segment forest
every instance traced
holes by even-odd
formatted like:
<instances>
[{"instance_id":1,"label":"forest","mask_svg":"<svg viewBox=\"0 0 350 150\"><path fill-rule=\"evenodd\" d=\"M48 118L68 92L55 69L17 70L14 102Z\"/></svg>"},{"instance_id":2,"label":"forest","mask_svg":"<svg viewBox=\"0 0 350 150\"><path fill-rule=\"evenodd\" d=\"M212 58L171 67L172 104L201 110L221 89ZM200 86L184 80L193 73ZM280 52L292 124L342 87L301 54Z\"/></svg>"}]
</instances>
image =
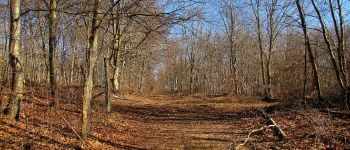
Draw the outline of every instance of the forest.
<instances>
[{"instance_id":1,"label":"forest","mask_svg":"<svg viewBox=\"0 0 350 150\"><path fill-rule=\"evenodd\" d=\"M0 0L0 149L185 149L236 149L350 149L350 0L345 0Z\"/></svg>"}]
</instances>

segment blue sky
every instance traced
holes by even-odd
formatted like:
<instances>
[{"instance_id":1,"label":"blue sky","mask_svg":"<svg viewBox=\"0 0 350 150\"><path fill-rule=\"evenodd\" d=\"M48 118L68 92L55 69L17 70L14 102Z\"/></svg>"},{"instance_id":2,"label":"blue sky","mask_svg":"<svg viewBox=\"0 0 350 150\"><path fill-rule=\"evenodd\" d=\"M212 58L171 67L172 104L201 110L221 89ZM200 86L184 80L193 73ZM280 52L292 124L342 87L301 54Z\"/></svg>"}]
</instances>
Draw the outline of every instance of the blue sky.
<instances>
[{"instance_id":1,"label":"blue sky","mask_svg":"<svg viewBox=\"0 0 350 150\"><path fill-rule=\"evenodd\" d=\"M197 1L204 2L191 6L194 9L201 9L204 13L204 17L206 22L204 22L204 28L207 29L211 26L211 30L214 30L211 32L220 32L222 29L222 21L220 13L220 8L219 3L223 1L220 0L195 0ZM341 0L343 5L343 10L346 24L350 25L350 1L348 0ZM242 14L247 16L242 17L244 18L250 18L249 8L245 7L245 2L250 0L230 0L233 2L238 6L236 7L240 7L244 8ZM170 11L175 9L178 5L179 4L174 4L179 0L156 0L161 3L168 2L172 2L173 4L172 5L168 5L165 9L165 11ZM330 16L329 12L324 14L325 19L330 27L332 23L329 21L331 16ZM308 17L309 21L309 25L311 24L318 25L318 22L312 17ZM325 6L328 10L327 6L322 5L324 0L315 0L319 2L318 3L321 9ZM305 7L307 11L308 12L312 12L313 10L311 5L306 5ZM175 33L179 31L181 27L179 26L174 26L172 32L174 32ZM1 5L2 4L7 3L8 0L0 0ZM180 0L185 3L189 4L191 0ZM294 0L285 0L288 1L294 2ZM309 0L303 0L309 2L311 1ZM333 0L335 4L337 0Z\"/></svg>"},{"instance_id":2,"label":"blue sky","mask_svg":"<svg viewBox=\"0 0 350 150\"><path fill-rule=\"evenodd\" d=\"M212 33L222 32L223 28L222 19L220 13L220 2L223 1L215 0L203 0L203 4L199 5L200 9L202 9L205 15L204 15L206 22L204 22L204 29L208 29L212 30ZM235 3L235 6L239 7L239 13L242 14L241 19L245 20L245 24L249 24L253 23L248 21L253 18L250 8L247 4L248 0L230 0ZM350 25L350 0L341 0L343 9L343 13L346 25ZM331 21L331 16L329 10L323 12L323 16L326 23L330 29L333 25ZM319 27L319 21L314 17L308 15L308 25L312 27ZM309 3L304 5L307 14L315 15L313 8L310 4L310 0L303 1ZM292 9L295 9L294 14L291 16L298 21L298 15L296 9L294 0L285 0L285 2L291 2ZM326 9L330 8L322 2L326 0L317 0L320 10ZM180 26L174 26L172 30L176 38L176 33L180 32L182 27ZM261 14L263 20L265 15L263 11ZM333 0L333 4L336 4L337 0ZM329 1L327 0L327 5ZM191 24L186 24L189 25Z\"/></svg>"}]
</instances>

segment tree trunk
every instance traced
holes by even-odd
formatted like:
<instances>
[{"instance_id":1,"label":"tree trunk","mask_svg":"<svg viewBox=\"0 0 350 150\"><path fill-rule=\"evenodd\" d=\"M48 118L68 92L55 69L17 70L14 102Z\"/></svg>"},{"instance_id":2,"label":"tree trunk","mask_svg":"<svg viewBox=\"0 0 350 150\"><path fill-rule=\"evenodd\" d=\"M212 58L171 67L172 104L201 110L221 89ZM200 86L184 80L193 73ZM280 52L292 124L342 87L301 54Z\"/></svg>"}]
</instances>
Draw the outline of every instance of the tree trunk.
<instances>
[{"instance_id":1,"label":"tree trunk","mask_svg":"<svg viewBox=\"0 0 350 150\"><path fill-rule=\"evenodd\" d=\"M76 80L75 73L76 59L76 55L75 57L76 53L76 48L74 47L72 47L72 55L71 59L70 72L70 84L74 84Z\"/></svg>"},{"instance_id":2,"label":"tree trunk","mask_svg":"<svg viewBox=\"0 0 350 150\"><path fill-rule=\"evenodd\" d=\"M304 35L304 39L307 52L309 57L313 72L313 83L312 81L313 86L315 89L317 93L318 99L321 100L322 100L322 96L321 94L319 78L316 64L315 59L312 52L311 45L309 40L305 18L302 7L301 8L300 1L298 0L296 0L296 4L298 9L299 14Z\"/></svg>"},{"instance_id":3,"label":"tree trunk","mask_svg":"<svg viewBox=\"0 0 350 150\"><path fill-rule=\"evenodd\" d=\"M121 71L120 54L121 39L120 26L119 28L120 17L114 15L111 17L115 18L119 18L117 20L113 20L113 46L112 50L113 58L113 64L114 68L112 81L113 83L113 92L115 95L119 95L120 89L120 75ZM114 0L113 0L110 1L112 7L114 4ZM117 7L120 7L118 3Z\"/></svg>"},{"instance_id":4,"label":"tree trunk","mask_svg":"<svg viewBox=\"0 0 350 150\"><path fill-rule=\"evenodd\" d=\"M5 39L3 55L4 56L8 55L8 28L5 22L7 21L7 15L6 14L8 13L5 13L3 20L4 18L3 22L4 20L4 29Z\"/></svg>"},{"instance_id":5,"label":"tree trunk","mask_svg":"<svg viewBox=\"0 0 350 150\"><path fill-rule=\"evenodd\" d=\"M0 58L0 64L1 62L0 67L0 95L1 97L1 92L4 85L2 85L3 82L3 78L7 75L5 75L6 73L5 68L7 68L7 65L2 65L6 63L5 59ZM4 28L5 40L3 52L3 56L9 55L8 54L8 34L7 30L8 32L7 26L5 22L7 21L7 17L6 12L3 19L4 23ZM0 103L0 107L2 106Z\"/></svg>"},{"instance_id":6,"label":"tree trunk","mask_svg":"<svg viewBox=\"0 0 350 150\"><path fill-rule=\"evenodd\" d=\"M255 1L257 2L256 10L255 15L257 23L257 29L258 39L260 55L260 60L261 72L262 80L264 91L264 96L267 97L268 93L267 87L266 84L265 74L264 59L263 41L262 38L261 27L260 10L260 0Z\"/></svg>"},{"instance_id":7,"label":"tree trunk","mask_svg":"<svg viewBox=\"0 0 350 150\"><path fill-rule=\"evenodd\" d=\"M120 93L120 66L121 68L120 63L115 63L115 67L113 77L113 78L114 94L117 95L121 94Z\"/></svg>"},{"instance_id":8,"label":"tree trunk","mask_svg":"<svg viewBox=\"0 0 350 150\"><path fill-rule=\"evenodd\" d=\"M100 4L101 0L95 0L94 5L91 33L89 39L89 43L88 53L89 55L87 65L88 69L87 72L87 77L85 80L84 86L83 103L82 134L82 138L86 139L88 135L89 129L89 116L91 109L91 104L93 85L93 77L94 69L97 59L97 54L99 31L99 27L100 21L99 14Z\"/></svg>"},{"instance_id":9,"label":"tree trunk","mask_svg":"<svg viewBox=\"0 0 350 150\"><path fill-rule=\"evenodd\" d=\"M190 69L190 94L193 94L194 92L194 75L195 77L194 72L194 66L195 68L194 64L195 66L194 62L195 63L194 53L194 49L195 48L191 47L191 52L189 53Z\"/></svg>"},{"instance_id":10,"label":"tree trunk","mask_svg":"<svg viewBox=\"0 0 350 150\"><path fill-rule=\"evenodd\" d=\"M345 83L347 88L348 88L349 84L347 78L347 71L345 55L344 48L345 50L345 44L344 27L344 18L343 14L342 7L340 0L337 0L338 12L339 22L339 26L340 34L338 38L339 39L338 46L340 53L339 53L341 61L340 62L341 66L341 70L343 74ZM347 92L349 92L348 90Z\"/></svg>"},{"instance_id":11,"label":"tree trunk","mask_svg":"<svg viewBox=\"0 0 350 150\"><path fill-rule=\"evenodd\" d=\"M336 74L336 78L340 87L342 91L342 95L346 96L346 86L342 78L341 77L341 72L338 66L337 65L336 59L331 46L330 40L329 38L327 29L325 25L321 14L315 1L316 0L311 0L314 10L316 11L319 22L322 28L322 32L324 41L325 42L327 47L326 47L330 57L331 61L332 64Z\"/></svg>"},{"instance_id":12,"label":"tree trunk","mask_svg":"<svg viewBox=\"0 0 350 150\"><path fill-rule=\"evenodd\" d=\"M231 3L227 3L229 4L225 4L224 11L224 17L226 17L226 19L224 19L225 28L229 44L229 49L230 53L229 58L230 64L230 75L233 79L230 87L231 88L230 91L232 94L237 95L238 93L238 88L237 69L237 54L235 36L236 36L235 32L237 17L236 19L235 9L234 5Z\"/></svg>"},{"instance_id":13,"label":"tree trunk","mask_svg":"<svg viewBox=\"0 0 350 150\"><path fill-rule=\"evenodd\" d=\"M268 51L266 63L266 78L267 94L265 98L270 101L273 97L272 91L271 74L271 66L272 52L275 46L275 24L274 17L276 12L276 8L277 2L273 0L271 1L272 3L270 7L269 5L268 12L268 28L269 34Z\"/></svg>"},{"instance_id":14,"label":"tree trunk","mask_svg":"<svg viewBox=\"0 0 350 150\"><path fill-rule=\"evenodd\" d=\"M338 65L340 74L343 84L344 87L343 94L346 106L348 107L348 101L350 100L348 97L349 90L348 89L349 85L348 85L346 69L346 63L344 55L344 26L343 21L342 9L341 5L340 0L337 0L338 13L339 21L339 26L336 17L336 16L333 5L333 0L329 0L329 4L335 32L336 33L337 43L337 53Z\"/></svg>"},{"instance_id":15,"label":"tree trunk","mask_svg":"<svg viewBox=\"0 0 350 150\"><path fill-rule=\"evenodd\" d=\"M7 109L9 109L10 110L5 113L12 119L14 119L19 120L20 103L23 98L24 90L24 79L22 61L20 53L21 47L21 31L20 12L20 8L21 0L11 0L10 3L10 15L11 13L10 20L11 24L10 31L10 54L9 54L11 70L11 93L9 104Z\"/></svg>"},{"instance_id":16,"label":"tree trunk","mask_svg":"<svg viewBox=\"0 0 350 150\"><path fill-rule=\"evenodd\" d=\"M105 99L106 111L109 112L110 112L111 106L109 96L110 95L109 90L110 92L109 84L109 80L108 76L109 72L108 62L109 62L108 58L104 58L104 78L105 94Z\"/></svg>"},{"instance_id":17,"label":"tree trunk","mask_svg":"<svg viewBox=\"0 0 350 150\"><path fill-rule=\"evenodd\" d=\"M57 1L55 0L50 0L50 6L49 31L49 74L50 88L50 92L52 100L53 108L58 109L59 105L59 100L60 99L56 98L56 75L55 71L54 58L56 50L56 39L57 17L56 9L57 7Z\"/></svg>"},{"instance_id":18,"label":"tree trunk","mask_svg":"<svg viewBox=\"0 0 350 150\"><path fill-rule=\"evenodd\" d=\"M145 71L145 63L144 61L146 60L142 59L141 62L141 66L140 70L141 69L138 77L139 79L138 90L137 88L138 92L142 93L144 88L143 89L143 85L145 73L144 69ZM176 80L171 80L173 81L172 84L171 89L173 93L175 90L174 91L175 87L175 83L174 81Z\"/></svg>"},{"instance_id":19,"label":"tree trunk","mask_svg":"<svg viewBox=\"0 0 350 150\"><path fill-rule=\"evenodd\" d=\"M329 0L329 4L332 18L333 23L335 32L336 33L337 43L337 53L339 69L341 76L342 79L345 86L346 88L347 86L347 81L344 69L345 69L343 61L343 54L344 56L343 49L343 40L344 42L343 35L343 26L342 19L343 21L341 6L339 0L338 1L338 6L340 25L340 29L337 21L336 16L333 5L333 0Z\"/></svg>"},{"instance_id":20,"label":"tree trunk","mask_svg":"<svg viewBox=\"0 0 350 150\"><path fill-rule=\"evenodd\" d=\"M236 95L238 94L238 88L237 71L237 61L236 54L235 45L233 41L233 37L229 37L231 38L230 41L231 42L230 45L230 72L233 77L234 86L233 89L233 94Z\"/></svg>"}]
</instances>

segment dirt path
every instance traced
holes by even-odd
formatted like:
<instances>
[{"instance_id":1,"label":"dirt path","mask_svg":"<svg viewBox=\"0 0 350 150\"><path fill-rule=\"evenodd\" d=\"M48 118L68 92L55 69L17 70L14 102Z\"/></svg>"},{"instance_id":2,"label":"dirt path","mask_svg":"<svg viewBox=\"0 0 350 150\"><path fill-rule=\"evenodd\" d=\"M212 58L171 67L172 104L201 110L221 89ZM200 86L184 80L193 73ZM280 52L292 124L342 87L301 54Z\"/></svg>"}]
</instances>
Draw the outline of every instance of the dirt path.
<instances>
[{"instance_id":1,"label":"dirt path","mask_svg":"<svg viewBox=\"0 0 350 150\"><path fill-rule=\"evenodd\" d=\"M114 104L113 111L120 115L127 116L126 118L130 120L134 120L134 124L130 126L136 127L124 134L132 134L134 139L140 139L146 148L153 149L202 149L232 149L235 143L242 142L250 129L254 128L254 122L249 118L242 117L242 113L253 108L270 106L271 104L262 102L246 97L239 98L229 97L218 97L214 98L194 96L180 97L182 96L154 95L146 97L131 95L127 95L124 100L114 100L113 103ZM243 124L247 130L242 132Z\"/></svg>"},{"instance_id":2,"label":"dirt path","mask_svg":"<svg viewBox=\"0 0 350 150\"><path fill-rule=\"evenodd\" d=\"M260 107L267 107L274 104L262 102L255 97L232 97L228 96L214 97L199 95L186 96L172 95L152 95L146 96L126 95L124 99L112 99L112 112L108 115L104 110L103 96L101 96L94 100L91 115L91 132L88 140L82 141L77 137L67 123L54 112L47 108L49 102L45 96L39 93L35 94L36 89L31 97L22 102L21 120L17 123L0 116L0 149L22 149L24 145L29 145L36 149L202 149L231 149L244 141L248 133L265 125L265 119L256 115L254 109ZM243 149L320 149L335 146L342 147L350 147L347 139L350 139L350 124L349 118L322 113L312 108L298 111L282 111L289 108L283 108L271 115L285 132L289 138L283 141L277 141L276 137L269 131L253 136ZM80 133L82 103L75 94L64 94L59 112L72 125L74 130Z\"/></svg>"}]
</instances>

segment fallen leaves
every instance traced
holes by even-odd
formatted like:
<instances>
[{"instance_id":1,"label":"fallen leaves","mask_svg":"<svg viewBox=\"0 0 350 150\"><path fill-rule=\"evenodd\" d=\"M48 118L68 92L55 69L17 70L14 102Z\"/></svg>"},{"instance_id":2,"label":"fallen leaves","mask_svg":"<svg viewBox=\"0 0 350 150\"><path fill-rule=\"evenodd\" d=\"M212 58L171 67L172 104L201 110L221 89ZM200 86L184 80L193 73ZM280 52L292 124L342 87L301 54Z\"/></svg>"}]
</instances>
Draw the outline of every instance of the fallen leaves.
<instances>
[{"instance_id":1,"label":"fallen leaves","mask_svg":"<svg viewBox=\"0 0 350 150\"><path fill-rule=\"evenodd\" d=\"M252 108L265 107L272 105L249 98L238 98L226 96L212 98L200 95L194 96L186 96L156 95L146 96L126 95L127 100L113 100L112 113L106 114L102 99L96 99L91 116L91 132L88 140L82 141L75 135L65 121L45 106L50 101L44 96L39 96L43 91L35 90L33 99L29 98L22 103L21 119L18 123L4 117L0 117L0 148L11 149L21 149L21 144L32 143L36 149L133 149L141 148L152 149L182 149L188 146L202 145L213 148L229 147L244 140L249 131L265 125L264 119L256 115ZM267 131L262 134L252 136L244 147L248 148L269 149L273 148L286 149L313 149L335 147L339 148L349 146L350 128L349 118L335 117L314 109L301 109L297 111L280 111L271 115L290 138L284 141L279 141ZM75 130L80 134L81 114L81 101L78 99L62 100L60 112ZM38 100L45 103L43 106Z\"/></svg>"}]
</instances>

